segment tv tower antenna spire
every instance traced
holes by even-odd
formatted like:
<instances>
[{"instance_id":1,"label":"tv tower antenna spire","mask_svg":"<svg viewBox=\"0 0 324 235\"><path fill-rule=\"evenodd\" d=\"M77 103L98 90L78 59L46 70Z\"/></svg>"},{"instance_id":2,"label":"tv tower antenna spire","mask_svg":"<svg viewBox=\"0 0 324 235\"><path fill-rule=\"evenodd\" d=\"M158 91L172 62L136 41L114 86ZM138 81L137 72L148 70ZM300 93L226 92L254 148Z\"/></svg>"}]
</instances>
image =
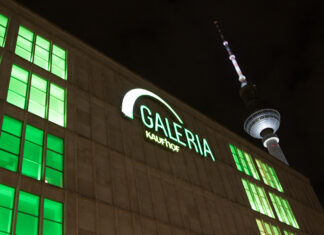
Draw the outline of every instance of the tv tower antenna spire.
<instances>
[{"instance_id":1,"label":"tv tower antenna spire","mask_svg":"<svg viewBox=\"0 0 324 235\"><path fill-rule=\"evenodd\" d=\"M276 110L265 106L257 95L257 93L255 85L248 84L246 78L241 71L239 66L235 58L235 56L232 52L227 41L225 39L223 34L220 29L218 21L213 21L223 42L223 44L236 71L238 75L238 79L241 83L241 87L239 93L247 108L248 114L244 122L244 129L248 134L254 138L258 139L262 139L263 146L268 149L269 154L288 165L289 165L286 158L279 145L279 139L275 132L279 129L280 123L280 113Z\"/></svg>"},{"instance_id":2,"label":"tv tower antenna spire","mask_svg":"<svg viewBox=\"0 0 324 235\"><path fill-rule=\"evenodd\" d=\"M228 41L226 41L222 32L219 25L218 21L214 21L214 23L223 42L223 44L229 56L229 58L231 61L238 75L238 80L240 81L241 85L241 87L245 87L243 86L247 85L246 77L243 74L236 60L236 58L234 54L232 52L229 45Z\"/></svg>"}]
</instances>

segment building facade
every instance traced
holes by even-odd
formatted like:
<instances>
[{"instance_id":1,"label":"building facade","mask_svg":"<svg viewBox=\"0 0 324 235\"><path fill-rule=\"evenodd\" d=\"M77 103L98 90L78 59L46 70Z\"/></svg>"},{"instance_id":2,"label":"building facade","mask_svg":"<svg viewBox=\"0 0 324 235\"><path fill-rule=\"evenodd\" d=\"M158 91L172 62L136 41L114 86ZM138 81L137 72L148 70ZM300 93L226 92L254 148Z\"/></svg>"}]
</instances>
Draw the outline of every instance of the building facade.
<instances>
[{"instance_id":1,"label":"building facade","mask_svg":"<svg viewBox=\"0 0 324 235\"><path fill-rule=\"evenodd\" d=\"M0 168L0 234L98 235L163 234L324 234L324 215L323 210L307 178L253 145L105 56L26 9L11 1L0 1Z\"/></svg>"}]
</instances>

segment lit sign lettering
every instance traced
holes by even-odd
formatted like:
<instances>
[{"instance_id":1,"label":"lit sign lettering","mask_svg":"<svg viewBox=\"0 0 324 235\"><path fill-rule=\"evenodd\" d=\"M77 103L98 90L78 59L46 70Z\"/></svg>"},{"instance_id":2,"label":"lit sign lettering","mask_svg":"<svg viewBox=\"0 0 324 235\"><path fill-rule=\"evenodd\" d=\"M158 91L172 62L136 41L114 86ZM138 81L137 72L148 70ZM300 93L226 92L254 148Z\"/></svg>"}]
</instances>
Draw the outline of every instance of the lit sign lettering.
<instances>
[{"instance_id":1,"label":"lit sign lettering","mask_svg":"<svg viewBox=\"0 0 324 235\"><path fill-rule=\"evenodd\" d=\"M141 119L146 128L150 129L157 133L158 132L162 133L166 137L163 138L147 130L146 130L145 134L146 138L167 148L175 152L179 152L180 147L168 141L168 139L171 140L180 145L194 150L201 155L205 157L210 156L214 162L215 160L208 143L205 138L200 139L198 135L193 133L189 130L183 127L183 122L176 112L161 98L155 94L149 91L140 88L136 88L131 90L127 92L123 99L122 104L122 111L126 117L133 119L133 111L135 103L138 98L142 96L148 96L157 100L166 106L176 118L178 122L169 122L168 118L164 118L157 112L153 114L151 110L145 105L141 105L140 108Z\"/></svg>"}]
</instances>

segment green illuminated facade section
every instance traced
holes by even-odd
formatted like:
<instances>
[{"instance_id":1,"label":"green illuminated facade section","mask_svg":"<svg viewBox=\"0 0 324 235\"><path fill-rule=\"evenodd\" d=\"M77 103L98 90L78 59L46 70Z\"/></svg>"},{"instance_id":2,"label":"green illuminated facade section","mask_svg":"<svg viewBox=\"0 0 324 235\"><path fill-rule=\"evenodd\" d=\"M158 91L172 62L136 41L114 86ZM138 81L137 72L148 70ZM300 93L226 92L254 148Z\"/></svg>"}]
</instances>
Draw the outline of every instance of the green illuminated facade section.
<instances>
[{"instance_id":1,"label":"green illuminated facade section","mask_svg":"<svg viewBox=\"0 0 324 235\"><path fill-rule=\"evenodd\" d=\"M41 36L36 34L23 26L20 26L18 33L15 54L29 61L65 80L67 80L67 59L66 50L60 47L48 40Z\"/></svg>"},{"instance_id":2,"label":"green illuminated facade section","mask_svg":"<svg viewBox=\"0 0 324 235\"><path fill-rule=\"evenodd\" d=\"M2 129L0 139L0 167L4 168L8 170L17 172L18 169L19 155L22 154L22 162L21 173L26 176L39 180L44 179L46 183L63 188L63 166L64 159L63 155L64 147L64 140L51 134L45 134L43 130L39 129L27 124L24 128L22 122L8 116L4 116L3 119ZM23 140L23 149L20 148L23 129L25 134ZM46 137L46 146L44 145Z\"/></svg>"},{"instance_id":3,"label":"green illuminated facade section","mask_svg":"<svg viewBox=\"0 0 324 235\"><path fill-rule=\"evenodd\" d=\"M282 187L275 171L274 168L265 163L258 159L256 159L256 162L262 177L264 183L281 192L283 192L283 188Z\"/></svg>"},{"instance_id":4,"label":"green illuminated facade section","mask_svg":"<svg viewBox=\"0 0 324 235\"><path fill-rule=\"evenodd\" d=\"M284 235L295 235L297 234L286 230L284 230Z\"/></svg>"},{"instance_id":5,"label":"green illuminated facade section","mask_svg":"<svg viewBox=\"0 0 324 235\"><path fill-rule=\"evenodd\" d=\"M4 47L5 45L6 36L7 32L8 22L8 18L5 16L1 14L0 15L0 47Z\"/></svg>"},{"instance_id":6,"label":"green illuminated facade section","mask_svg":"<svg viewBox=\"0 0 324 235\"><path fill-rule=\"evenodd\" d=\"M261 235L281 235L281 233L279 227L273 225L262 220L258 219L256 219L256 222Z\"/></svg>"},{"instance_id":7,"label":"green illuminated facade section","mask_svg":"<svg viewBox=\"0 0 324 235\"><path fill-rule=\"evenodd\" d=\"M43 118L47 119L52 122L63 127L67 126L66 125L66 93L65 89L53 83L49 83L43 78L35 74L32 74L28 71L16 65L13 65L9 84L9 88L7 98L7 102L12 104L20 108L25 109L34 114Z\"/></svg>"},{"instance_id":8,"label":"green illuminated facade section","mask_svg":"<svg viewBox=\"0 0 324 235\"><path fill-rule=\"evenodd\" d=\"M42 200L39 196L19 190L18 199L15 203L15 189L4 185L0 184L0 235L18 234L25 235L36 235L40 233L38 232L40 224L43 229L41 234L46 235L63 235L63 205L62 203L45 198ZM12 231L13 225L15 225L15 231ZM17 204L15 209L14 204Z\"/></svg>"},{"instance_id":9,"label":"green illuminated facade section","mask_svg":"<svg viewBox=\"0 0 324 235\"><path fill-rule=\"evenodd\" d=\"M44 132L41 130L34 127L30 125L27 125L26 128L25 135L24 148L22 166L22 174L38 180L42 179L41 178L42 172L42 161L43 157L42 154L43 146Z\"/></svg>"},{"instance_id":10,"label":"green illuminated facade section","mask_svg":"<svg viewBox=\"0 0 324 235\"><path fill-rule=\"evenodd\" d=\"M22 122L7 116L4 116L3 118L1 135L0 138L0 167L4 168L8 170L16 172L18 168L18 162L22 132Z\"/></svg>"},{"instance_id":11,"label":"green illuminated facade section","mask_svg":"<svg viewBox=\"0 0 324 235\"><path fill-rule=\"evenodd\" d=\"M246 193L250 204L252 209L263 214L273 218L275 217L265 192L263 188L256 185L242 178L242 182Z\"/></svg>"},{"instance_id":12,"label":"green illuminated facade section","mask_svg":"<svg viewBox=\"0 0 324 235\"><path fill-rule=\"evenodd\" d=\"M63 139L62 139L48 133L47 137L46 162L45 177L45 181L50 184L60 187L63 187L63 154L64 144Z\"/></svg>"},{"instance_id":13,"label":"green illuminated facade section","mask_svg":"<svg viewBox=\"0 0 324 235\"><path fill-rule=\"evenodd\" d=\"M3 185L0 184L0 234L4 234L3 235L11 233L11 229L13 217L13 209L14 203L15 189L7 186Z\"/></svg>"},{"instance_id":14,"label":"green illuminated facade section","mask_svg":"<svg viewBox=\"0 0 324 235\"><path fill-rule=\"evenodd\" d=\"M260 179L259 175L254 164L251 156L247 153L241 150L235 146L230 144L229 143L229 147L231 151L236 165L238 170L258 180Z\"/></svg>"},{"instance_id":15,"label":"green illuminated facade section","mask_svg":"<svg viewBox=\"0 0 324 235\"><path fill-rule=\"evenodd\" d=\"M290 206L287 200L270 192L269 191L269 195L275 210L279 220L280 221L287 224L299 229L299 226L294 215Z\"/></svg>"},{"instance_id":16,"label":"green illuminated facade section","mask_svg":"<svg viewBox=\"0 0 324 235\"><path fill-rule=\"evenodd\" d=\"M47 199L44 199L44 205L43 226L43 235L62 235L63 233L63 207L62 203Z\"/></svg>"}]
</instances>

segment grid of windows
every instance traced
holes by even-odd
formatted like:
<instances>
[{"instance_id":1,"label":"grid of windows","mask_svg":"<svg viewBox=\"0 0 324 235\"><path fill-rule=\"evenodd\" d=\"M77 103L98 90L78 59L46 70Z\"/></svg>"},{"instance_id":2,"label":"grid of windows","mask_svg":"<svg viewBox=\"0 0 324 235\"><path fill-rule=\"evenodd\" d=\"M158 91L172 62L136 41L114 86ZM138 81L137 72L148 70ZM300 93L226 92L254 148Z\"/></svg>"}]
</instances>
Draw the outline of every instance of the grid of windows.
<instances>
[{"instance_id":1,"label":"grid of windows","mask_svg":"<svg viewBox=\"0 0 324 235\"><path fill-rule=\"evenodd\" d=\"M262 220L256 219L256 222L259 229L261 235L281 235L281 231L280 231L279 227L273 225Z\"/></svg>"},{"instance_id":2,"label":"grid of windows","mask_svg":"<svg viewBox=\"0 0 324 235\"><path fill-rule=\"evenodd\" d=\"M35 37L35 33L21 25L19 28L16 46L15 53L19 56L33 63L67 81L67 70L66 51L53 43L37 34Z\"/></svg>"},{"instance_id":3,"label":"grid of windows","mask_svg":"<svg viewBox=\"0 0 324 235\"><path fill-rule=\"evenodd\" d=\"M5 43L6 36L8 23L8 18L5 16L1 14L0 15L0 47L4 47Z\"/></svg>"},{"instance_id":4,"label":"grid of windows","mask_svg":"<svg viewBox=\"0 0 324 235\"><path fill-rule=\"evenodd\" d=\"M295 218L291 208L287 200L270 192L269 191L269 195L279 220L280 221L287 224L292 226L296 228L299 228L298 224Z\"/></svg>"},{"instance_id":5,"label":"grid of windows","mask_svg":"<svg viewBox=\"0 0 324 235\"><path fill-rule=\"evenodd\" d=\"M276 189L281 192L283 192L283 188L282 187L275 171L274 168L265 163L258 159L256 159L256 162L260 172L263 179L264 183Z\"/></svg>"},{"instance_id":6,"label":"grid of windows","mask_svg":"<svg viewBox=\"0 0 324 235\"><path fill-rule=\"evenodd\" d=\"M263 188L256 185L242 178L242 182L245 190L252 209L268 216L274 218L274 214L271 207L265 192Z\"/></svg>"},{"instance_id":7,"label":"grid of windows","mask_svg":"<svg viewBox=\"0 0 324 235\"><path fill-rule=\"evenodd\" d=\"M7 169L11 171L17 171L18 162L18 158L20 150L20 145L22 133L22 122L7 116L3 117L2 129L0 139L0 167Z\"/></svg>"},{"instance_id":8,"label":"grid of windows","mask_svg":"<svg viewBox=\"0 0 324 235\"><path fill-rule=\"evenodd\" d=\"M46 183L59 187L63 187L63 159L64 140L51 134L44 135L44 131L27 124L25 130L22 165L21 172L24 175L40 180L44 178ZM22 122L8 116L4 116L3 119L2 129L0 139L0 167L13 171L17 171L18 167L18 157L20 152L20 144L22 137L23 126ZM44 138L46 138L47 146L44 145ZM43 157L43 152L44 148L46 153ZM44 170L44 162L46 162L45 167L45 173Z\"/></svg>"},{"instance_id":9,"label":"grid of windows","mask_svg":"<svg viewBox=\"0 0 324 235\"><path fill-rule=\"evenodd\" d=\"M253 162L252 158L249 154L244 152L235 146L230 144L229 145L230 149L232 153L234 160L238 170L258 180L260 179L259 175Z\"/></svg>"},{"instance_id":10,"label":"grid of windows","mask_svg":"<svg viewBox=\"0 0 324 235\"><path fill-rule=\"evenodd\" d=\"M0 184L0 234L7 235L12 234L35 235L39 234L38 231L39 223L42 223L43 229L43 235L63 235L63 204L46 198L42 201L39 196L29 193L23 191L19 191L18 200L18 204L16 213L17 217L16 221L13 221L14 215L14 207L15 189L4 185ZM40 206L43 206L43 218L40 222ZM11 231L13 226L11 225L15 223L15 233Z\"/></svg>"},{"instance_id":11,"label":"grid of windows","mask_svg":"<svg viewBox=\"0 0 324 235\"><path fill-rule=\"evenodd\" d=\"M66 111L65 105L66 103L66 94L65 89L53 83L49 83L49 90L48 87L48 82L44 79L38 76L39 75L32 74L26 70L16 65L13 65L9 84L9 89L7 97L7 102L19 107L27 110L32 113L48 120L61 126L65 127ZM27 92L30 85L29 94ZM29 78L31 74L31 80Z\"/></svg>"}]
</instances>

